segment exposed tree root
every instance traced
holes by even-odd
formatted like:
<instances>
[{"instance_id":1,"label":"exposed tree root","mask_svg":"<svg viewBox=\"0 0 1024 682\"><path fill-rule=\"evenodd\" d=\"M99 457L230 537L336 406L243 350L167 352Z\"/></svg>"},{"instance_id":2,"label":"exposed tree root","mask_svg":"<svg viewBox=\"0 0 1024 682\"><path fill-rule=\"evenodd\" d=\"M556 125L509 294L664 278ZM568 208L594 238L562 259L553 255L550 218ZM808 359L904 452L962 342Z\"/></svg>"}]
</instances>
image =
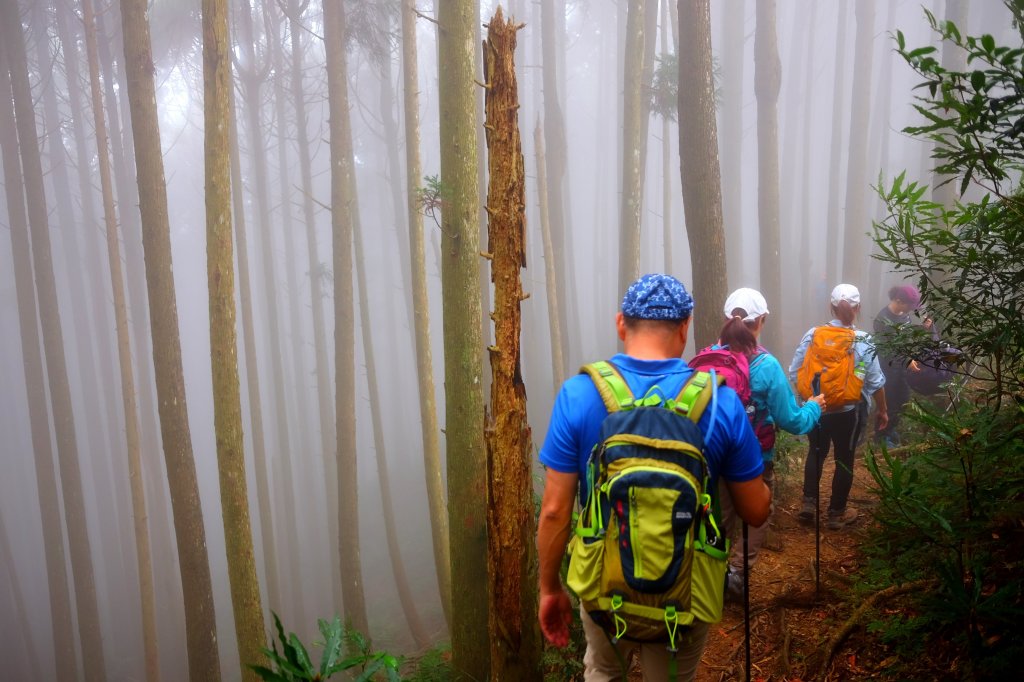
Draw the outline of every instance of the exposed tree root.
<instances>
[{"instance_id":1,"label":"exposed tree root","mask_svg":"<svg viewBox=\"0 0 1024 682\"><path fill-rule=\"evenodd\" d=\"M891 586L873 594L865 599L855 610L839 630L834 633L825 646L816 674L807 676L812 679L816 679L826 673L837 650L858 625L861 618L880 601L916 590L930 584L931 580L920 580L914 582Z\"/></svg>"}]
</instances>

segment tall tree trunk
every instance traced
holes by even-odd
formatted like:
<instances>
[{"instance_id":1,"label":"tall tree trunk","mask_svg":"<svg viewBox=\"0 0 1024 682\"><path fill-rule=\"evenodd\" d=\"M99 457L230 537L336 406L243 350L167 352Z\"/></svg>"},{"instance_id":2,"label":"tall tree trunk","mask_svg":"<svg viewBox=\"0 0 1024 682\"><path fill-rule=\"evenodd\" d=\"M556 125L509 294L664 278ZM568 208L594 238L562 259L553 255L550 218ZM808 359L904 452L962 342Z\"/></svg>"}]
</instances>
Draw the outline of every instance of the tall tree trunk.
<instances>
[{"instance_id":1,"label":"tall tree trunk","mask_svg":"<svg viewBox=\"0 0 1024 682\"><path fill-rule=\"evenodd\" d=\"M743 115L745 51L745 0L727 0L723 5L722 40L719 50L722 71L721 134L721 159L723 194L723 218L726 240L729 289L748 282L744 261L742 161L743 157Z\"/></svg>"},{"instance_id":2,"label":"tall tree trunk","mask_svg":"<svg viewBox=\"0 0 1024 682\"><path fill-rule=\"evenodd\" d=\"M2 608L5 615L5 621L17 625L24 648L19 654L19 658L25 661L24 666L29 671L26 677L37 680L44 680L40 665L40 658L35 648L31 635L31 623L29 613L24 601L23 589L17 575L10 543L7 536L6 526L0 517L0 556L3 560L5 570L9 577L9 592L12 596L14 603L13 608ZM7 670L7 674L25 674L16 661L11 661ZM8 642L12 647L18 645Z\"/></svg>"},{"instance_id":3,"label":"tall tree trunk","mask_svg":"<svg viewBox=\"0 0 1024 682\"><path fill-rule=\"evenodd\" d=\"M864 285L866 243L869 229L866 206L868 186L872 178L867 173L868 127L871 105L871 79L872 75L875 5L874 0L861 0L855 3L855 12L857 27L855 42L855 58L849 144L849 158L846 181L842 279L860 286Z\"/></svg>"},{"instance_id":4,"label":"tall tree trunk","mask_svg":"<svg viewBox=\"0 0 1024 682\"><path fill-rule=\"evenodd\" d=\"M369 635L363 586L359 540L355 399L353 256L353 225L356 197L354 191L354 164L348 96L347 69L344 38L345 34L344 6L341 0L335 0L324 4L324 16L330 122L331 190L334 278L336 404L339 519L339 544L342 576L342 594L346 620L360 632Z\"/></svg>"},{"instance_id":5,"label":"tall tree trunk","mask_svg":"<svg viewBox=\"0 0 1024 682\"><path fill-rule=\"evenodd\" d=\"M65 350L73 396L114 395L116 389L111 383L114 371L110 349L116 346L109 332L113 327L100 274L107 269L98 248L101 231L93 213L83 221L74 209L63 124L64 115L59 105L55 76L40 77L43 131L40 140L40 154L44 154L44 141L49 151L43 160L48 162L44 172L53 190L51 198L56 209L50 235L56 242L58 301L65 305L64 323L68 325L76 342ZM95 503L98 517L104 519L112 532L100 534L92 540L99 548L93 571L101 576L110 575L116 582L127 577L130 572L127 544L119 539L130 537L130 522L126 492L129 486L121 468L114 465L114 453L121 454L120 441L116 439L118 411L114 402L80 399L79 413L86 417L75 424L81 459L91 464L84 469L85 488L96 488ZM127 610L131 599L117 600L104 599L102 578L97 599L101 618L111 625L108 635L123 641L128 634L119 630L127 622L131 622L130 633L138 633L137 612ZM55 67L59 51L50 49L48 2L37 2L33 16L36 31L35 50L40 75ZM77 46L65 43L62 48L65 67L77 72ZM82 122L88 117L76 96L77 109L69 111L68 118ZM78 162L91 165L91 158L87 156Z\"/></svg>"},{"instance_id":6,"label":"tall tree trunk","mask_svg":"<svg viewBox=\"0 0 1024 682\"><path fill-rule=\"evenodd\" d=\"M555 394L566 378L566 373L562 342L560 337L559 314L560 304L557 283L556 266L550 222L550 204L546 174L544 140L540 118L538 115L534 136L534 147L536 156L537 186L545 268L545 275L552 368L552 380Z\"/></svg>"},{"instance_id":7,"label":"tall tree trunk","mask_svg":"<svg viewBox=\"0 0 1024 682\"><path fill-rule=\"evenodd\" d=\"M30 246L22 176L6 55L4 49L0 49L0 151L2 158L19 323L32 444L44 545L54 658L57 680L77 680L79 670L75 651L70 599L67 578L63 531L58 500L58 487L51 442L45 383L38 326L35 286L32 274Z\"/></svg>"},{"instance_id":8,"label":"tall tree trunk","mask_svg":"<svg viewBox=\"0 0 1024 682\"><path fill-rule=\"evenodd\" d=\"M56 26L63 53L66 76L68 104L72 114L71 121L76 151L81 223L81 234L85 248L84 260L99 264L104 261L97 236L100 232L95 208L87 130L86 123L85 108L82 104L76 35L68 28L70 9L55 1ZM114 375L111 353L106 352L107 342L115 340L104 333L117 327L111 316L109 307L101 302L106 298L99 295L99 301L93 303L98 342L99 380L109 387ZM101 294L105 289L103 278L105 267L79 268L94 281L88 282L91 291ZM118 441L119 429L116 423L116 409L106 409L107 429L113 445ZM122 497L121 479L115 474L113 479L118 498ZM111 461L114 471L118 469L114 455L118 451L111 447ZM126 523L122 523L121 528L126 531Z\"/></svg>"},{"instance_id":9,"label":"tall tree trunk","mask_svg":"<svg viewBox=\"0 0 1024 682\"><path fill-rule=\"evenodd\" d=\"M487 587L487 555L485 449L483 434L484 408L482 390L482 337L480 325L478 197L473 64L472 23L478 15L476 0L455 0L438 5L441 178L449 197L443 211L442 234L442 290L444 329L447 455L449 518L459 521L450 525L452 583L460 588L453 591L451 631L454 669L460 678L486 680L489 670Z\"/></svg>"},{"instance_id":10,"label":"tall tree trunk","mask_svg":"<svg viewBox=\"0 0 1024 682\"><path fill-rule=\"evenodd\" d=\"M526 266L525 237L525 173L518 122L518 89L514 66L517 26L504 18L500 6L488 25L487 40L484 47L489 184L486 210L489 217L488 251L492 260L492 279L495 289L495 343L489 348L492 373L491 407L487 419L487 504L491 679L532 681L540 678L541 646L537 616L537 567L531 462L531 432L526 415L526 393L520 365L521 301L525 298L519 271Z\"/></svg>"},{"instance_id":11,"label":"tall tree trunk","mask_svg":"<svg viewBox=\"0 0 1024 682\"><path fill-rule=\"evenodd\" d=\"M301 10L307 3L300 0L289 0L287 10L290 28L291 60L291 99L295 108L295 134L297 138L303 214L306 233L308 264L311 291L317 396L320 426L321 450L325 458L336 458L339 436L333 413L335 406L331 391L327 350L327 336L324 318L324 294L322 284L325 268L319 252L316 233L316 219L313 200L312 167L305 100L306 96L303 85L304 55L301 36L306 32L300 21ZM343 605L337 598L344 600L343 578L344 567L340 565L332 576L332 588L335 599L335 608L340 610ZM328 474L335 473L334 481L344 473L337 467L341 464L335 460L327 466ZM345 529L339 519L336 529L338 533L330 538L331 546ZM342 514L341 507L345 500L329 503L332 508L339 504L336 517ZM335 386L337 400L346 399L340 388ZM335 497L329 490L328 499ZM333 554L340 556L341 548Z\"/></svg>"},{"instance_id":12,"label":"tall tree trunk","mask_svg":"<svg viewBox=\"0 0 1024 682\"><path fill-rule=\"evenodd\" d=\"M174 533L165 463L162 452L152 347L149 309L142 236L141 215L136 208L139 204L127 87L119 3L109 6L95 17L99 35L97 45L103 80L117 200L123 209L119 215L124 250L127 302L133 340L144 468L157 593L163 599L158 615L158 630L165 655L160 659L164 678L177 679L186 676L187 658L176 654L186 648L184 627L184 600Z\"/></svg>"},{"instance_id":13,"label":"tall tree trunk","mask_svg":"<svg viewBox=\"0 0 1024 682\"><path fill-rule=\"evenodd\" d=\"M287 409L285 403L280 335L275 294L277 287L269 222L269 189L266 176L266 155L261 123L261 85L267 73L257 62L250 2L242 0L238 20L241 28L239 43L241 58L238 70L242 86L249 137L257 221L262 243L263 270L262 281L268 294L265 298L268 315L268 335L271 343L272 377L268 393L279 397L273 403L277 420L278 457L286 457L289 452ZM278 554L270 501L270 487L267 471L268 455L264 437L262 404L252 304L248 242L244 212L243 189L239 159L235 172L235 228L238 245L238 257L247 376L247 385L253 431L252 435L262 550L267 586L267 600L270 607L280 613L284 606L281 596L278 572ZM233 129L236 134L231 146L233 159L238 157L237 126L232 115ZM297 528L290 526L288 531L297 535ZM298 556L298 551L288 551L290 557ZM293 579L299 579L292 564Z\"/></svg>"},{"instance_id":14,"label":"tall tree trunk","mask_svg":"<svg viewBox=\"0 0 1024 682\"><path fill-rule=\"evenodd\" d=\"M141 601L142 629L146 679L152 682L159 680L159 664L152 562L145 497L143 489L138 414L135 395L135 388L120 249L109 158L108 137L100 81L95 24L91 0L82 0L93 112L96 131L98 158L106 233L107 251L115 316L123 409L124 413L130 489L132 501L137 568Z\"/></svg>"},{"instance_id":15,"label":"tall tree trunk","mask_svg":"<svg viewBox=\"0 0 1024 682\"><path fill-rule=\"evenodd\" d=\"M955 181L948 182L951 178L933 172L931 180L932 192L932 199L948 209L952 208L959 190ZM967 0L946 0L944 17L945 21L952 22L963 35L967 35L968 27L969 4ZM965 72L967 67L967 56L965 51L955 46L949 41L943 41L941 49L941 66L948 71Z\"/></svg>"},{"instance_id":16,"label":"tall tree trunk","mask_svg":"<svg viewBox=\"0 0 1024 682\"><path fill-rule=\"evenodd\" d=\"M265 642L263 613L255 563L248 503L237 354L230 160L229 149L233 124L231 63L229 49L227 0L202 0L204 108L204 151L208 285L209 294L211 366L218 467L230 591L242 680L262 679L248 666L266 661L262 651Z\"/></svg>"},{"instance_id":17,"label":"tall tree trunk","mask_svg":"<svg viewBox=\"0 0 1024 682\"><path fill-rule=\"evenodd\" d=\"M671 190L671 148L670 141L671 131L670 118L662 115L662 136L662 240L664 261L664 272L674 272L672 249L672 221L671 217L673 196ZM672 0L660 0L661 6L661 17L660 32L661 52L663 56L668 55L668 6Z\"/></svg>"},{"instance_id":18,"label":"tall tree trunk","mask_svg":"<svg viewBox=\"0 0 1024 682\"><path fill-rule=\"evenodd\" d=\"M870 138L873 142L870 152L871 163L875 163L884 177L889 178L893 177L889 166L890 158L890 130L894 129L891 119L892 77L896 56L891 50L889 45L885 45L881 57L883 66L880 70L881 81L877 90L880 96L876 101L876 109L872 119ZM866 286L862 293L862 301L875 302L881 305L888 300L885 294L890 286L889 279L891 275L881 261L873 256L881 251L872 239L868 256ZM872 206L871 215L872 221L885 219L885 205L876 194L871 192ZM889 3L886 9L885 27L894 25L894 5Z\"/></svg>"},{"instance_id":19,"label":"tall tree trunk","mask_svg":"<svg viewBox=\"0 0 1024 682\"><path fill-rule=\"evenodd\" d=\"M708 0L679 0L680 28L679 75L680 167L686 229L690 247L694 294L713 312L728 294L726 277L724 236L719 165L710 33L710 12ZM714 343L721 325L719 316L710 313L697 316L695 323L695 342L699 348Z\"/></svg>"},{"instance_id":20,"label":"tall tree trunk","mask_svg":"<svg viewBox=\"0 0 1024 682\"><path fill-rule=\"evenodd\" d=\"M62 118L54 78L41 75L54 67L56 57L49 49L50 42L47 2L38 2L34 4L35 44L37 67L41 73L39 100L43 114L40 153L48 162L45 175L51 182L56 220L50 230L57 236L69 287L66 300L71 303L70 329L74 330L76 342L67 352L74 361L71 368L76 374L85 395L111 395L113 390L106 380L113 372L107 343L98 349L95 342L100 336L94 322L99 320L101 314L109 321L105 308L101 311L101 302L106 303L91 288L86 273L100 264L99 257L92 261L93 268L81 267L88 259L82 256L78 232L83 223L75 213L67 160L69 155L62 129ZM110 486L108 459L114 432L113 417L102 401L87 400L85 405L86 423L78 426L78 436L87 453L95 453L94 461L103 462L103 486ZM101 513L107 518L116 518L109 494L100 504ZM108 552L114 549L106 538L99 538L100 542ZM102 378L96 367L102 362L107 374ZM89 214L88 227L95 228L95 216ZM81 107L69 116L84 118ZM64 44L65 61L73 54ZM86 237L95 237L93 230L84 231ZM121 553L114 550L118 556L107 558L119 562ZM108 327L103 327L104 338L109 339Z\"/></svg>"},{"instance_id":21,"label":"tall tree trunk","mask_svg":"<svg viewBox=\"0 0 1024 682\"><path fill-rule=\"evenodd\" d=\"M780 307L782 298L780 247L778 128L778 97L781 85L781 67L777 43L775 0L761 0L756 3L755 57L755 94L757 105L758 190L758 210L760 269L761 289L767 299ZM767 347L778 349L782 347L782 342L780 325L771 325L766 329L764 342Z\"/></svg>"},{"instance_id":22,"label":"tall tree trunk","mask_svg":"<svg viewBox=\"0 0 1024 682\"><path fill-rule=\"evenodd\" d=\"M381 399L378 383L371 322L366 267L354 174L349 174L353 184L350 188L355 263L359 296L361 334L367 373L368 389L376 463L382 508L386 542L398 596L406 621L418 649L422 649L430 645L430 637L421 620L416 605L416 598L410 588L399 542L387 460L383 421L381 415L386 403Z\"/></svg>"},{"instance_id":23,"label":"tall tree trunk","mask_svg":"<svg viewBox=\"0 0 1024 682\"><path fill-rule=\"evenodd\" d=\"M418 79L415 0L402 0L402 44L406 163L407 200L415 336L424 466L435 564L443 608L447 622L451 624L451 572L449 546L449 528L442 475L429 321L429 302L426 276L423 215L415 198L421 172Z\"/></svg>"},{"instance_id":24,"label":"tall tree trunk","mask_svg":"<svg viewBox=\"0 0 1024 682\"><path fill-rule=\"evenodd\" d=\"M189 429L172 266L169 219L160 135L157 116L150 35L146 0L121 0L127 82L136 159L153 347L153 353L163 446L166 463L184 596L186 635L190 680L220 680L220 669L212 588L201 506Z\"/></svg>"},{"instance_id":25,"label":"tall tree trunk","mask_svg":"<svg viewBox=\"0 0 1024 682\"><path fill-rule=\"evenodd\" d=\"M272 6L265 13L273 53L275 121L277 127L278 177L280 185L281 209L280 225L285 245L285 262L288 290L294 294L288 306L292 343L293 374L296 380L297 405L301 415L311 415L307 378L311 374L305 370L304 333L311 329L302 322L299 299L299 276L296 270L296 240L301 236L293 223L292 212L294 190L288 160L288 141L291 134L288 130L286 120L286 103L290 98L285 92L286 78L294 81L294 71L285 64L283 25ZM321 429L314 429L314 433L308 434L301 428L296 435L303 443L304 451L314 452L320 447L320 462L323 468L322 482L327 503L327 535L323 544L327 551L332 609L341 609L340 558L337 549L338 525L338 501L335 494L337 476L333 437L334 425L332 420L327 434ZM317 407L322 407L321 383L314 374L313 379L317 395ZM323 309L312 306L314 336L316 327L315 315ZM309 273L312 299L313 281L320 269ZM329 437L332 445L330 450L323 448ZM327 397L330 398L330 386L326 385ZM314 339L313 348L319 352ZM323 358L326 363L326 346ZM321 283L317 281L317 293Z\"/></svg>"},{"instance_id":26,"label":"tall tree trunk","mask_svg":"<svg viewBox=\"0 0 1024 682\"><path fill-rule=\"evenodd\" d=\"M845 92L844 83L846 52L847 16L848 18L847 0L839 0L837 11L835 66L833 80L834 85L831 130L828 205L824 272L817 273L819 277L824 277L825 281L822 285L826 290L839 280L840 226L840 208L843 204L843 197L839 190L843 149L842 144L845 112L844 99ZM820 282L816 280L809 285L816 288Z\"/></svg>"},{"instance_id":27,"label":"tall tree trunk","mask_svg":"<svg viewBox=\"0 0 1024 682\"><path fill-rule=\"evenodd\" d=\"M800 230L794 235L799 239L798 268L805 277L813 277L816 263L812 262L810 245L814 231L811 222L811 204L818 199L812 196L811 185L814 176L811 169L811 149L814 142L812 133L813 123L813 106L814 98L810 96L812 92L815 62L812 41L807 41L804 59L804 98L801 176L803 180L800 201ZM801 330L813 325L819 311L814 311L811 304L813 292L813 280L803 282L799 287L800 291L799 306L791 320L797 329ZM816 35L816 20L818 4L813 4L811 8L809 23L809 35Z\"/></svg>"},{"instance_id":28,"label":"tall tree trunk","mask_svg":"<svg viewBox=\"0 0 1024 682\"><path fill-rule=\"evenodd\" d=\"M556 264L555 271L557 288L563 299L558 311L563 357L569 357L572 340L569 336L570 326L569 299L575 280L572 254L568 250L568 233L572 230L566 219L564 187L567 165L567 147L564 114L560 98L558 54L565 34L557 35L556 11L560 6L564 11L564 3L553 0L540 2L544 122L543 126L546 151L549 213Z\"/></svg>"},{"instance_id":29,"label":"tall tree trunk","mask_svg":"<svg viewBox=\"0 0 1024 682\"><path fill-rule=\"evenodd\" d=\"M82 486L78 450L52 259L46 201L43 186L43 176L24 43L20 29L22 25L16 0L3 0L0 22L3 26L4 47L10 72L21 161L24 174L32 257L50 396L60 467L60 476L70 551L84 671L88 682L106 679L106 670Z\"/></svg>"},{"instance_id":30,"label":"tall tree trunk","mask_svg":"<svg viewBox=\"0 0 1024 682\"><path fill-rule=\"evenodd\" d=\"M618 291L624 292L640 273L640 245L641 215L643 200L643 175L641 167L641 147L646 143L642 136L641 118L644 111L642 100L643 57L645 52L644 17L645 0L629 0L627 19L624 73L622 156L623 161L620 215L620 234Z\"/></svg>"}]
</instances>

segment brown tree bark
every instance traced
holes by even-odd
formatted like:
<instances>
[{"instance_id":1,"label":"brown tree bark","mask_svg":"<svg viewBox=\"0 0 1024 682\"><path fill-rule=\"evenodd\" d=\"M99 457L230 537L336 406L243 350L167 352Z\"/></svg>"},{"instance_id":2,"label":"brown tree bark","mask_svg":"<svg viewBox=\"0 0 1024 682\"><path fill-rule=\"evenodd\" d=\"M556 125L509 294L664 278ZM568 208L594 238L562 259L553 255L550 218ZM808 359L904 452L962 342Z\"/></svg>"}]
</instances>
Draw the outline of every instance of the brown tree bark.
<instances>
[{"instance_id":1,"label":"brown tree bark","mask_svg":"<svg viewBox=\"0 0 1024 682\"><path fill-rule=\"evenodd\" d=\"M58 488L51 441L45 382L38 326L35 286L32 273L29 233L11 94L9 73L4 49L0 49L0 142L15 284L33 455L42 528L50 609L53 654L57 679L77 680L79 668L75 652L71 607L64 548L64 537L58 500Z\"/></svg>"},{"instance_id":2,"label":"brown tree bark","mask_svg":"<svg viewBox=\"0 0 1024 682\"><path fill-rule=\"evenodd\" d=\"M619 267L618 290L623 293L640 274L640 248L641 214L643 202L643 174L641 166L641 148L646 141L641 137L644 127L640 124L644 109L642 104L643 60L645 49L644 20L645 0L628 0L624 73L622 156L622 176L619 234Z\"/></svg>"},{"instance_id":3,"label":"brown tree bark","mask_svg":"<svg viewBox=\"0 0 1024 682\"><path fill-rule=\"evenodd\" d=\"M355 400L355 361L353 268L354 166L348 96L347 70L344 39L345 21L343 0L330 0L324 4L326 62L330 116L331 192L334 278L336 420L337 426L337 494L339 502L339 546L341 565L342 595L346 621L359 631L369 636L363 585L359 538Z\"/></svg>"},{"instance_id":4,"label":"brown tree bark","mask_svg":"<svg viewBox=\"0 0 1024 682\"><path fill-rule=\"evenodd\" d=\"M254 682L261 679L248 665L266 662L262 649L265 643L264 622L254 555L248 503L237 354L230 160L229 148L232 125L231 96L232 81L229 48L227 0L202 0L204 109L204 156L211 365L215 429L221 504L233 616L242 679Z\"/></svg>"},{"instance_id":5,"label":"brown tree bark","mask_svg":"<svg viewBox=\"0 0 1024 682\"><path fill-rule=\"evenodd\" d=\"M220 670L212 589L203 521L188 421L171 256L170 231L160 134L157 118L153 63L146 0L121 0L126 69L139 191L154 362L163 447L166 463L184 596L187 647L190 679L194 682L220 679Z\"/></svg>"},{"instance_id":6,"label":"brown tree bark","mask_svg":"<svg viewBox=\"0 0 1024 682\"><path fill-rule=\"evenodd\" d=\"M442 292L444 327L447 458L449 514L450 524L451 565L453 586L451 626L453 665L459 679L486 679L490 670L488 641L487 572L485 445L483 435L484 407L481 382L483 365L480 317L478 197L475 115L473 22L479 13L476 0L454 0L438 5L439 85L441 180L448 195L442 210Z\"/></svg>"},{"instance_id":7,"label":"brown tree bark","mask_svg":"<svg viewBox=\"0 0 1024 682\"><path fill-rule=\"evenodd\" d=\"M777 44L775 0L761 0L756 3L755 58L755 93L757 106L758 184L758 217L760 272L760 288L766 299L781 307L782 294L781 290L778 135L778 97L781 85L781 67ZM775 324L765 328L764 344L770 348L782 348L781 325Z\"/></svg>"},{"instance_id":8,"label":"brown tree bark","mask_svg":"<svg viewBox=\"0 0 1024 682\"><path fill-rule=\"evenodd\" d=\"M43 346L57 446L66 527L67 526L84 671L88 682L106 679L106 670L88 530L86 522L79 456L65 354L62 325L58 307L42 169L26 55L17 0L2 0L0 7L0 22L11 81L20 154L24 176L31 241L31 254L42 334Z\"/></svg>"},{"instance_id":9,"label":"brown tree bark","mask_svg":"<svg viewBox=\"0 0 1024 682\"><path fill-rule=\"evenodd\" d=\"M232 106L232 162L235 234L237 242L240 296L247 379L246 383L249 402L262 555L267 587L267 605L280 615L284 607L279 586L277 545L275 538L267 464L268 460L263 423L263 411L253 313L247 226L245 216L237 131L236 108ZM260 117L261 85L267 73L257 62L250 3L246 0L241 0L239 16L240 34L238 41L241 56L237 70L241 82L250 142L254 187L252 194L256 202L256 213L263 244L263 284L271 293L276 289L273 262L273 250L269 247L269 190L266 179L266 157ZM275 295L265 296L272 349L273 376L268 393L274 393L276 380L280 380L281 353ZM282 400L271 402L276 405L279 433L279 457L288 453L286 408ZM284 385L276 384L279 397L283 394Z\"/></svg>"},{"instance_id":10,"label":"brown tree bark","mask_svg":"<svg viewBox=\"0 0 1024 682\"><path fill-rule=\"evenodd\" d=\"M542 649L537 618L537 568L531 463L531 432L526 415L526 393L520 366L521 302L524 298L520 270L526 266L525 235L525 174L518 123L518 89L514 63L517 30L522 27L504 19L500 6L488 24L484 55L486 82L486 122L489 180L487 210L494 302L495 341L489 349L492 378L491 406L487 419L486 437L488 461L487 500L491 679L533 681L542 677L540 667Z\"/></svg>"},{"instance_id":11,"label":"brown tree bark","mask_svg":"<svg viewBox=\"0 0 1024 682\"><path fill-rule=\"evenodd\" d=\"M417 368L424 464L434 557L442 605L447 622L451 623L451 573L449 547L449 529L442 472L432 356L430 341L429 304L425 265L424 216L417 203L416 192L421 176L418 78L415 0L402 0L402 46L405 129L407 201L415 337L416 341Z\"/></svg>"},{"instance_id":12,"label":"brown tree bark","mask_svg":"<svg viewBox=\"0 0 1024 682\"><path fill-rule=\"evenodd\" d=\"M679 0L680 51L679 56L679 118L681 179L686 229L691 255L694 295L710 312L696 316L694 338L698 349L716 341L721 324L719 316L713 313L728 294L727 287L722 209L710 33L710 12L708 0Z\"/></svg>"},{"instance_id":13,"label":"brown tree bark","mask_svg":"<svg viewBox=\"0 0 1024 682\"><path fill-rule=\"evenodd\" d=\"M117 222L113 191L105 114L100 84L99 65L94 15L91 0L82 0L82 5L90 79L90 88L96 133L99 170L103 203L108 258L115 317L122 400L125 424L129 480L133 513L133 525L141 603L143 647L146 679L150 682L157 682L160 676L156 621L156 604L146 502L143 488L138 413L135 395L135 386Z\"/></svg>"}]
</instances>

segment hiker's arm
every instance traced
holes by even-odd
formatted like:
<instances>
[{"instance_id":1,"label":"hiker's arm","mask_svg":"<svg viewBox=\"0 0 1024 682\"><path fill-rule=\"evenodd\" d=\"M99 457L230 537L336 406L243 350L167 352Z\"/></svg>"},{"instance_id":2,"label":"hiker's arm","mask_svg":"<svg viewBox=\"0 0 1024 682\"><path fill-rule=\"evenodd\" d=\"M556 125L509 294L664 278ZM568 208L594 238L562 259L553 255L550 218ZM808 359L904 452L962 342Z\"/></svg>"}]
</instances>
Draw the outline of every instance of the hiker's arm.
<instances>
[{"instance_id":1,"label":"hiker's arm","mask_svg":"<svg viewBox=\"0 0 1024 682\"><path fill-rule=\"evenodd\" d=\"M769 514L771 498L771 491L764 483L760 475L753 479L741 482L725 480L726 485L729 491L735 510L739 517L753 527L760 527L767 519Z\"/></svg>"},{"instance_id":2,"label":"hiker's arm","mask_svg":"<svg viewBox=\"0 0 1024 682\"><path fill-rule=\"evenodd\" d=\"M765 366L764 370L767 374L767 389L766 400L768 411L776 425L787 432L799 435L808 433L818 422L821 412L821 404L823 397L815 396L802 405L798 404L786 376L778 362Z\"/></svg>"},{"instance_id":3,"label":"hiker's arm","mask_svg":"<svg viewBox=\"0 0 1024 682\"><path fill-rule=\"evenodd\" d=\"M877 426L878 430L885 429L888 423L887 404L884 388L880 388L872 395L877 405L876 412Z\"/></svg>"},{"instance_id":4,"label":"hiker's arm","mask_svg":"<svg viewBox=\"0 0 1024 682\"><path fill-rule=\"evenodd\" d=\"M540 611L539 615L542 632L548 640L557 646L565 646L568 642L568 625L571 620L571 604L560 579L561 565L571 530L571 516L577 490L578 475L559 472L548 467L546 471L544 494L542 498L537 537L539 565Z\"/></svg>"}]
</instances>

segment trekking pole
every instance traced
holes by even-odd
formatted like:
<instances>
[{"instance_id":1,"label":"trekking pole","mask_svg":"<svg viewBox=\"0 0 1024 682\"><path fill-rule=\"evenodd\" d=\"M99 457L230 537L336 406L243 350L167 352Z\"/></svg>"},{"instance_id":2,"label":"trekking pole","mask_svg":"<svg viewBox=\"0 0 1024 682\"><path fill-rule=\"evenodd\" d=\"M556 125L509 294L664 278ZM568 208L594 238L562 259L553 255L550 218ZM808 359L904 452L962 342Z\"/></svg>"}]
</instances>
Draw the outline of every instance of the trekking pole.
<instances>
[{"instance_id":1,"label":"trekking pole","mask_svg":"<svg viewBox=\"0 0 1024 682\"><path fill-rule=\"evenodd\" d=\"M814 471L815 475L815 593L816 599L820 591L820 473L821 459L819 454L821 446L821 423L820 418L815 427L816 434L814 451L815 465ZM816 372L812 381L812 395L820 395L821 372Z\"/></svg>"},{"instance_id":2,"label":"trekking pole","mask_svg":"<svg viewBox=\"0 0 1024 682\"><path fill-rule=\"evenodd\" d=\"M745 641L745 651L746 663L745 667L746 677L746 682L750 682L751 674L750 620L749 585L748 537L748 524L744 521L742 527L743 549L743 593Z\"/></svg>"}]
</instances>

